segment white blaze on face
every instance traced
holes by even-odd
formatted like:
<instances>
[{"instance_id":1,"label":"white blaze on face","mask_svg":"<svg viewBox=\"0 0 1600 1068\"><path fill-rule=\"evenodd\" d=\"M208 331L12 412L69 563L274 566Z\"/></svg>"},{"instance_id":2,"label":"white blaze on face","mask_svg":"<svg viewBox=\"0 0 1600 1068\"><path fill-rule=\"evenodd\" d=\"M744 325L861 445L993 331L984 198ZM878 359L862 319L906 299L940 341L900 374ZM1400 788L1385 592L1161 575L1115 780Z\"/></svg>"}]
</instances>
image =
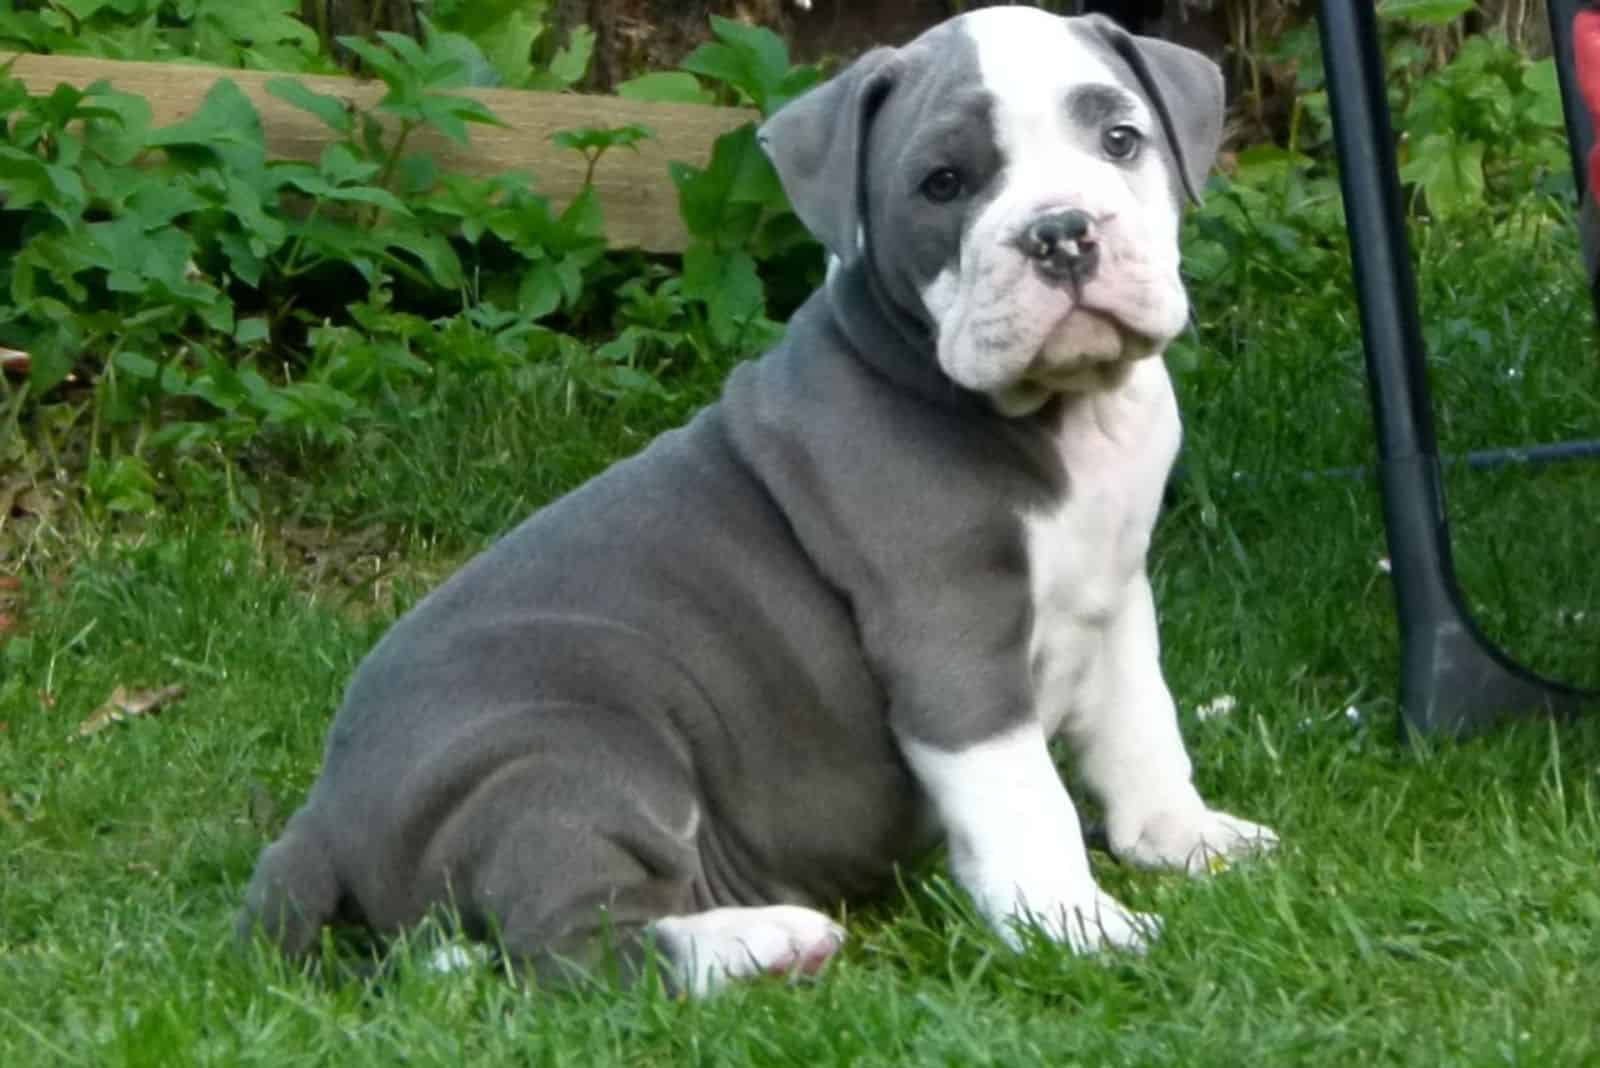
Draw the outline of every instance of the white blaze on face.
<instances>
[{"instance_id":1,"label":"white blaze on face","mask_svg":"<svg viewBox=\"0 0 1600 1068\"><path fill-rule=\"evenodd\" d=\"M1128 89L1107 64L1109 55L1092 48L1059 17L1026 7L996 7L967 15L964 26L976 44L983 85L994 96L993 123L1004 165L963 239L960 260L923 289L922 298L937 327L939 363L956 383L993 395L1001 409L1020 412L1039 406L1052 391L1084 389L1099 382L1109 365L1158 353L1183 328L1189 308L1178 270L1177 178L1164 163L1159 122L1146 101ZM1044 278L1017 239L1040 216L1074 209L1090 216L1099 250L1098 266L1079 289ZM1068 105L1074 90L1087 85L1104 86L1128 102L1126 116L1086 126ZM1121 163L1108 158L1101 143L1105 125L1128 123L1144 134L1137 160Z\"/></svg>"}]
</instances>

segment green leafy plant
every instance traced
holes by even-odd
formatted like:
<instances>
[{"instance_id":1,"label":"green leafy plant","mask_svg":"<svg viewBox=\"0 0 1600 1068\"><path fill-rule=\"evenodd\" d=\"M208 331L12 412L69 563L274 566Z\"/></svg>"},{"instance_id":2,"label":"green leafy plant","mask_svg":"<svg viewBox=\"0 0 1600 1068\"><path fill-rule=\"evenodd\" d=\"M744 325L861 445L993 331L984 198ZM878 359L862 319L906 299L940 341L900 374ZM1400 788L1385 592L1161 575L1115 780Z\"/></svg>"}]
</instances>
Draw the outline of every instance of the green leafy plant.
<instances>
[{"instance_id":1,"label":"green leafy plant","mask_svg":"<svg viewBox=\"0 0 1600 1068\"><path fill-rule=\"evenodd\" d=\"M475 59L474 65L489 76L474 80L474 84L497 84L509 87L550 91L565 91L575 88L588 73L596 38L589 26L576 26L565 45L556 46L549 31L549 0L436 0L429 10L428 36Z\"/></svg>"},{"instance_id":2,"label":"green leafy plant","mask_svg":"<svg viewBox=\"0 0 1600 1068\"><path fill-rule=\"evenodd\" d=\"M752 122L719 137L704 167L675 161L669 170L679 193L679 208L692 240L683 257L683 274L669 297L683 302L693 332L704 334L703 344L745 350L770 344L777 330L767 315L767 291L759 269L764 262L792 269L807 261L813 265L800 273L813 276L821 261L820 250L796 220L769 161L757 143ZM785 42L769 30L714 16L711 21L714 40L700 46L683 61L681 74L696 80L694 89L679 76L647 75L619 87L619 93L639 99L690 100L712 99L754 107L765 117L822 79L820 67L792 65Z\"/></svg>"},{"instance_id":3,"label":"green leafy plant","mask_svg":"<svg viewBox=\"0 0 1600 1068\"><path fill-rule=\"evenodd\" d=\"M0 0L0 49L52 53L80 54L134 60L195 59L236 67L299 71L331 69L331 64L321 56L315 34L297 18L298 0L5 0Z\"/></svg>"},{"instance_id":4,"label":"green leafy plant","mask_svg":"<svg viewBox=\"0 0 1600 1068\"><path fill-rule=\"evenodd\" d=\"M1412 43L1403 41L1391 50L1390 68L1401 88L1397 109L1400 125L1406 132L1401 169L1402 178L1413 184L1429 211L1443 216L1507 204L1509 191L1539 188L1546 176L1566 170L1568 160L1559 90L1553 60L1530 61L1498 36L1487 34L1469 37L1446 65L1430 71Z\"/></svg>"},{"instance_id":5,"label":"green leafy plant","mask_svg":"<svg viewBox=\"0 0 1600 1068\"><path fill-rule=\"evenodd\" d=\"M227 454L263 437L314 449L346 447L380 406L397 407L428 393L440 367L470 373L548 364L576 396L639 386L543 319L576 315L604 250L603 221L591 188L557 212L518 175L482 180L440 175L429 157L410 150L413 133L424 128L464 141L470 124L498 122L480 102L450 92L463 78L463 63L444 43L385 35L379 42L345 41L383 79L388 92L369 113L285 78L269 83L269 92L319 118L335 135L315 162L268 161L256 109L230 80L218 81L193 117L155 130L145 101L99 85L33 97L14 79L0 77L0 237L17 252L0 260L0 343L30 355L30 375L8 407L77 404L88 412L88 435L80 441L90 498L108 511L139 511L153 505L156 467ZM636 143L645 130L576 131L561 140L594 164L608 148Z\"/></svg>"},{"instance_id":6,"label":"green leafy plant","mask_svg":"<svg viewBox=\"0 0 1600 1068\"><path fill-rule=\"evenodd\" d=\"M1553 59L1532 60L1496 30L1466 37L1443 64L1415 35L1419 28L1444 26L1476 7L1470 0L1389 0L1379 9L1389 28L1388 68L1392 81L1391 103L1407 136L1402 148L1402 177L1414 185L1419 202L1435 215L1453 215L1507 204L1510 189L1549 188L1548 176L1566 168L1565 134L1559 89Z\"/></svg>"}]
</instances>

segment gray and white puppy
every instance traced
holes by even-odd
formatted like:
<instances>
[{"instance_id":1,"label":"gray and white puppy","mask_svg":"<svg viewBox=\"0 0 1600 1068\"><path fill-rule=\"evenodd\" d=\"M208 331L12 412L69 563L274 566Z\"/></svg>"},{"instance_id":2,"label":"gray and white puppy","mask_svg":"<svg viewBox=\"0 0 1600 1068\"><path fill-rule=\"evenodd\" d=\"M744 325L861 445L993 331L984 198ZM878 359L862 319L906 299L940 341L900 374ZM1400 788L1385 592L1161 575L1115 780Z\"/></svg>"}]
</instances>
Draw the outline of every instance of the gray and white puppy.
<instances>
[{"instance_id":1,"label":"gray and white puppy","mask_svg":"<svg viewBox=\"0 0 1600 1068\"><path fill-rule=\"evenodd\" d=\"M292 955L306 952L334 919L392 932L448 904L471 936L492 938L535 972L555 975L614 951L630 970L653 943L680 989L702 994L737 976L820 967L844 935L820 909L891 886L894 870L946 840L954 876L1008 941L1028 922L1078 951L1140 946L1159 929L1097 888L1074 808L1045 747L1059 733L1105 815L1111 850L1131 863L1203 871L1208 858L1272 845L1272 832L1209 808L1196 791L1162 670L1145 553L1181 428L1161 353L1188 318L1178 259L1179 214L1216 155L1223 117L1222 79L1209 59L1094 18L1061 18L1026 7L992 7L950 20L900 49L877 49L773 117L759 133L801 218L835 256L827 285L797 312L777 349L731 374L720 403L526 521L411 610L365 660L348 690L312 794L258 864L239 923L243 934L262 928Z\"/></svg>"}]
</instances>

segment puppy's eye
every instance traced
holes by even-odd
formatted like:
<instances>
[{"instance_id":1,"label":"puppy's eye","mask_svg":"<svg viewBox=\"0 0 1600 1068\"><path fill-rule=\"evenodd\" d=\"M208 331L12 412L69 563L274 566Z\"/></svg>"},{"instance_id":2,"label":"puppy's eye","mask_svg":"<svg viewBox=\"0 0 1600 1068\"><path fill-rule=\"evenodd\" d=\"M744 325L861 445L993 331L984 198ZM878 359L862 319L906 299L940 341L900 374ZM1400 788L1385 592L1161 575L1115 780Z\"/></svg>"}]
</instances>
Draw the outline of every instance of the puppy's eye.
<instances>
[{"instance_id":1,"label":"puppy's eye","mask_svg":"<svg viewBox=\"0 0 1600 1068\"><path fill-rule=\"evenodd\" d=\"M1143 141L1143 135L1138 129L1129 125L1123 124L1108 128L1102 135L1102 146L1108 157L1120 161L1128 161L1136 158Z\"/></svg>"},{"instance_id":2,"label":"puppy's eye","mask_svg":"<svg viewBox=\"0 0 1600 1068\"><path fill-rule=\"evenodd\" d=\"M964 190L964 183L959 173L950 168L940 168L930 173L922 182L920 188L923 195L935 203L948 203L960 196Z\"/></svg>"}]
</instances>

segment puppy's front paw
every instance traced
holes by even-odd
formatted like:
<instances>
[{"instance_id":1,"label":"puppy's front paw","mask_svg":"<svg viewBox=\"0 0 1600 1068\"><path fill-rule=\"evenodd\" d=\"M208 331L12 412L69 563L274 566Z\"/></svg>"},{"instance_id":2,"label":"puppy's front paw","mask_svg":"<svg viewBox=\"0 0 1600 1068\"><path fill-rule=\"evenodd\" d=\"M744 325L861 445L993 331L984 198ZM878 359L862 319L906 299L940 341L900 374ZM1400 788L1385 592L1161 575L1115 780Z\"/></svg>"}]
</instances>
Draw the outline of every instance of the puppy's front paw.
<instances>
[{"instance_id":1,"label":"puppy's front paw","mask_svg":"<svg viewBox=\"0 0 1600 1068\"><path fill-rule=\"evenodd\" d=\"M1019 890L1002 906L991 899L984 910L997 932L1014 950L1024 948L1024 931L1034 926L1053 941L1069 946L1075 953L1084 954L1113 950L1143 952L1160 933L1161 921L1158 916L1129 909L1091 883L1084 893L1027 892Z\"/></svg>"},{"instance_id":2,"label":"puppy's front paw","mask_svg":"<svg viewBox=\"0 0 1600 1068\"><path fill-rule=\"evenodd\" d=\"M1277 847L1279 837L1270 828L1212 809L1200 807L1164 811L1146 819L1134 834L1120 841L1113 836L1111 849L1120 859L1141 867L1179 869L1193 875L1204 875L1225 869L1232 860L1256 853L1268 852Z\"/></svg>"}]
</instances>

